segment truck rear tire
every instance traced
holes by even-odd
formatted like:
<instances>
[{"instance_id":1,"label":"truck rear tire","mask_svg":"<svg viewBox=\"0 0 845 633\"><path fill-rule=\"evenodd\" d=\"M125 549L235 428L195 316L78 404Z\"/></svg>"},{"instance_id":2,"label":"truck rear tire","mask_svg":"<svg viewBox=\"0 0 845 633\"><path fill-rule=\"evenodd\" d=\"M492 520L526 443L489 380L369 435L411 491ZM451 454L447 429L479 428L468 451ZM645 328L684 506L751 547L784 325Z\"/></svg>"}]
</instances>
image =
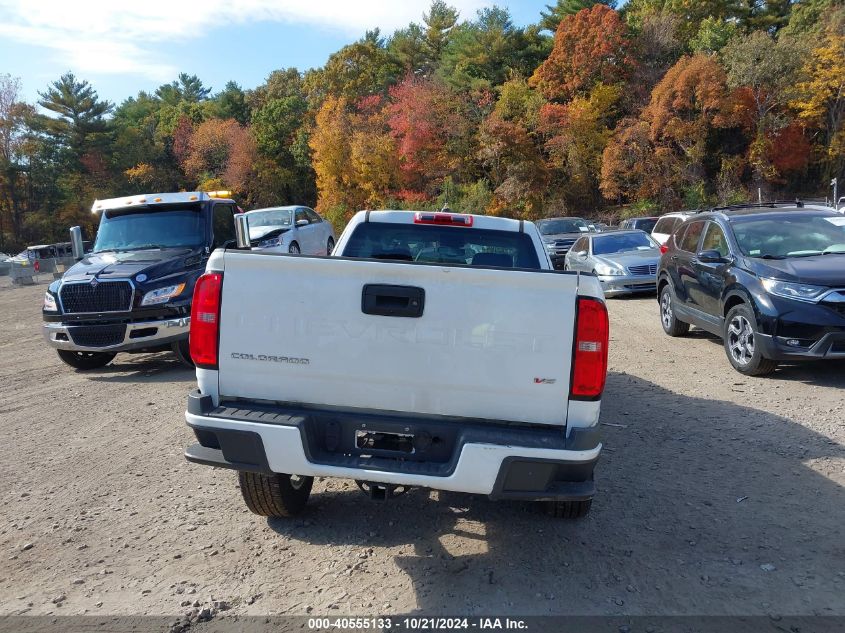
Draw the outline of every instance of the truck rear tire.
<instances>
[{"instance_id":1,"label":"truck rear tire","mask_svg":"<svg viewBox=\"0 0 845 633\"><path fill-rule=\"evenodd\" d=\"M88 370L97 369L105 366L115 358L116 353L94 352L87 352L57 349L57 353L60 359L65 363L79 370Z\"/></svg>"},{"instance_id":2,"label":"truck rear tire","mask_svg":"<svg viewBox=\"0 0 845 633\"><path fill-rule=\"evenodd\" d=\"M310 494L313 483L313 477L308 477L284 474L275 474L269 475L251 472L239 471L238 475L242 496L249 510L255 514L267 517L291 517L301 513L304 509Z\"/></svg>"},{"instance_id":3,"label":"truck rear tire","mask_svg":"<svg viewBox=\"0 0 845 633\"><path fill-rule=\"evenodd\" d=\"M185 340L174 342L172 345L172 349L178 360L185 366L189 368L193 368L195 367L190 354L189 339L183 339Z\"/></svg>"},{"instance_id":4,"label":"truck rear tire","mask_svg":"<svg viewBox=\"0 0 845 633\"><path fill-rule=\"evenodd\" d=\"M587 500L565 501L550 501L546 502L546 510L549 515L556 518L572 519L576 519L584 517L589 513L592 503L592 498Z\"/></svg>"}]
</instances>

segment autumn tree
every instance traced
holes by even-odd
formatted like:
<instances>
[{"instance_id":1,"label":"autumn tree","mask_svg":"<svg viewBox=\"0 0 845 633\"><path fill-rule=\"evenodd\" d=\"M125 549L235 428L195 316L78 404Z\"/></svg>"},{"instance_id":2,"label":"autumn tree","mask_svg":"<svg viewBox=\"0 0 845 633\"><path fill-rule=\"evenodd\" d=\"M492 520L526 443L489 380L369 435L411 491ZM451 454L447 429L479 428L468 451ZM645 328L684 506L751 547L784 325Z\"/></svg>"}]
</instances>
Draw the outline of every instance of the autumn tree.
<instances>
[{"instance_id":1,"label":"autumn tree","mask_svg":"<svg viewBox=\"0 0 845 633\"><path fill-rule=\"evenodd\" d=\"M532 78L532 82L547 99L564 102L579 94L587 94L596 83L614 84L625 80L635 63L631 53L631 44L627 28L617 12L603 4L598 4L589 9L585 9L574 15L566 17L560 24L554 38L554 47L546 61L538 67Z\"/></svg>"},{"instance_id":2,"label":"autumn tree","mask_svg":"<svg viewBox=\"0 0 845 633\"><path fill-rule=\"evenodd\" d=\"M325 99L316 115L314 129L308 142L313 153L313 166L316 176L318 195L317 209L328 216L334 223L336 227L342 226L350 211L354 209L350 202L351 188L354 178L351 162L351 152L349 142L352 131L352 126L348 102L345 97L329 96Z\"/></svg>"},{"instance_id":3,"label":"autumn tree","mask_svg":"<svg viewBox=\"0 0 845 633\"><path fill-rule=\"evenodd\" d=\"M813 50L805 65L804 72L806 80L798 84L797 89L798 97L792 102L792 106L797 112L800 120L812 128L819 131L824 159L826 177L841 176L845 165L845 36L831 32L821 46Z\"/></svg>"},{"instance_id":4,"label":"autumn tree","mask_svg":"<svg viewBox=\"0 0 845 633\"><path fill-rule=\"evenodd\" d=\"M399 169L399 159L396 148L396 142L388 125L388 111L384 106L384 99L376 96L359 100L352 115L352 132L349 151L354 189L360 192L360 203L354 206L361 208L377 208L385 205L393 192L400 186Z\"/></svg>"},{"instance_id":5,"label":"autumn tree","mask_svg":"<svg viewBox=\"0 0 845 633\"><path fill-rule=\"evenodd\" d=\"M540 129L546 135L545 147L548 153L550 166L560 174L557 188L566 202L575 206L596 206L598 202L598 180L603 152L612 134L613 127L616 122L617 108L622 90L617 86L598 84L588 96L577 96L565 105L551 103L544 106L540 114Z\"/></svg>"},{"instance_id":6,"label":"autumn tree","mask_svg":"<svg viewBox=\"0 0 845 633\"><path fill-rule=\"evenodd\" d=\"M457 150L460 143L467 139L466 118L461 115L461 102L445 85L434 79L421 79L410 77L390 90L391 103L387 107L388 118L387 122L396 145L404 191L403 195L413 195L435 196L443 180L458 164L463 153Z\"/></svg>"},{"instance_id":7,"label":"autumn tree","mask_svg":"<svg viewBox=\"0 0 845 633\"><path fill-rule=\"evenodd\" d=\"M493 111L485 118L479 129L479 146L476 155L484 168L486 179L493 188L489 211L496 214L532 218L541 216L549 180L549 175L542 149L542 144L539 132L540 114L545 100L520 77L515 77L501 86Z\"/></svg>"},{"instance_id":8,"label":"autumn tree","mask_svg":"<svg viewBox=\"0 0 845 633\"><path fill-rule=\"evenodd\" d=\"M685 188L708 179L706 160L713 149L711 142L717 129L735 125L735 110L724 71L712 57L700 54L681 58L666 74L652 92L650 103L642 112L638 120L627 120L617 131L605 151L602 169L601 188L607 198L657 197L665 204L677 204Z\"/></svg>"},{"instance_id":9,"label":"autumn tree","mask_svg":"<svg viewBox=\"0 0 845 633\"><path fill-rule=\"evenodd\" d=\"M230 189L240 195L248 196L256 155L256 148L254 140L247 129L240 125L233 119L210 119L197 126L190 138L187 153L183 161L183 167L187 176L201 189L218 188Z\"/></svg>"},{"instance_id":10,"label":"autumn tree","mask_svg":"<svg viewBox=\"0 0 845 633\"><path fill-rule=\"evenodd\" d=\"M777 172L772 163L770 154L774 135L789 123L784 114L801 68L803 53L802 45L791 38L774 39L765 32L755 31L749 35L733 39L723 50L722 54L730 86L737 90L747 114L747 122L752 139L749 149L749 162L753 169L755 182L758 186L777 177Z\"/></svg>"}]
</instances>

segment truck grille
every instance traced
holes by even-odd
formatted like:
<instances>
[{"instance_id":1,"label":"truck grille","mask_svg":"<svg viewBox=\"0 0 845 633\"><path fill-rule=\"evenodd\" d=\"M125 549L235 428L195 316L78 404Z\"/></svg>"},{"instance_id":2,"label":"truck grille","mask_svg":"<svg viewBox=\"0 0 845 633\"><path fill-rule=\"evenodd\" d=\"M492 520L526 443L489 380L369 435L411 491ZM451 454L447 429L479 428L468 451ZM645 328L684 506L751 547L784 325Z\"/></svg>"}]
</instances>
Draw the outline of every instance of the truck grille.
<instances>
[{"instance_id":1,"label":"truck grille","mask_svg":"<svg viewBox=\"0 0 845 633\"><path fill-rule=\"evenodd\" d=\"M116 345L122 343L124 339L126 330L126 324L114 324L116 325L85 326L71 327L67 329L74 344L85 347L106 347Z\"/></svg>"},{"instance_id":2,"label":"truck grille","mask_svg":"<svg viewBox=\"0 0 845 633\"><path fill-rule=\"evenodd\" d=\"M574 243L575 243L576 239L560 239L554 241L554 249L555 253L560 254L566 254L570 249Z\"/></svg>"},{"instance_id":3,"label":"truck grille","mask_svg":"<svg viewBox=\"0 0 845 633\"><path fill-rule=\"evenodd\" d=\"M647 265L642 265L632 266L628 267L629 272L634 275L656 275L657 271L657 264L649 264Z\"/></svg>"},{"instance_id":4,"label":"truck grille","mask_svg":"<svg viewBox=\"0 0 845 633\"><path fill-rule=\"evenodd\" d=\"M133 292L132 285L127 281L103 281L93 285L87 282L66 284L61 287L60 296L64 313L122 312L130 310Z\"/></svg>"}]
</instances>

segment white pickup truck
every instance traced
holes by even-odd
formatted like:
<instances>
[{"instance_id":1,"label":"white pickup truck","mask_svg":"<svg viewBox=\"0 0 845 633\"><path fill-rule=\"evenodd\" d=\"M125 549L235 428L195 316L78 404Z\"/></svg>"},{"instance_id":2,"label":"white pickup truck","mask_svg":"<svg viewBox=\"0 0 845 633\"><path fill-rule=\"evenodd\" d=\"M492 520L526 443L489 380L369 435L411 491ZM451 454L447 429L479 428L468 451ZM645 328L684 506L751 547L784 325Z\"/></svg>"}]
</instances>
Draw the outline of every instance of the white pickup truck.
<instances>
[{"instance_id":1,"label":"white pickup truck","mask_svg":"<svg viewBox=\"0 0 845 633\"><path fill-rule=\"evenodd\" d=\"M411 486L544 502L553 516L576 518L588 513L595 490L593 470L602 448L597 426L607 367L608 317L599 283L595 276L553 271L538 231L533 223L501 218L436 212L369 211L358 213L343 232L331 257L279 254L227 249L214 251L195 289L189 344L200 388L190 394L185 418L199 440L184 453L191 462L237 470L244 499L250 510L262 516L292 516L304 509L315 477L351 478L374 498L387 499Z\"/></svg>"}]
</instances>

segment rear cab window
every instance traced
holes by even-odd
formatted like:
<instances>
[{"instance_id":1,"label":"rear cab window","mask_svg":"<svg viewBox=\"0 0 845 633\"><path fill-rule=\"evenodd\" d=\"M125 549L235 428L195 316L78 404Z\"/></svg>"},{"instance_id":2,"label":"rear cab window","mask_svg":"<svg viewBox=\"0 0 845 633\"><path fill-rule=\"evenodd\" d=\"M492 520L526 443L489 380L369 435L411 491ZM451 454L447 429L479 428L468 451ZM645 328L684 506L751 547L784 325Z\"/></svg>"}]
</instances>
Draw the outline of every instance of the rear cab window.
<instances>
[{"instance_id":1,"label":"rear cab window","mask_svg":"<svg viewBox=\"0 0 845 633\"><path fill-rule=\"evenodd\" d=\"M524 233L460 227L378 222L365 222L355 228L342 253L345 257L459 265L536 269L541 268L534 244L529 235Z\"/></svg>"}]
</instances>

